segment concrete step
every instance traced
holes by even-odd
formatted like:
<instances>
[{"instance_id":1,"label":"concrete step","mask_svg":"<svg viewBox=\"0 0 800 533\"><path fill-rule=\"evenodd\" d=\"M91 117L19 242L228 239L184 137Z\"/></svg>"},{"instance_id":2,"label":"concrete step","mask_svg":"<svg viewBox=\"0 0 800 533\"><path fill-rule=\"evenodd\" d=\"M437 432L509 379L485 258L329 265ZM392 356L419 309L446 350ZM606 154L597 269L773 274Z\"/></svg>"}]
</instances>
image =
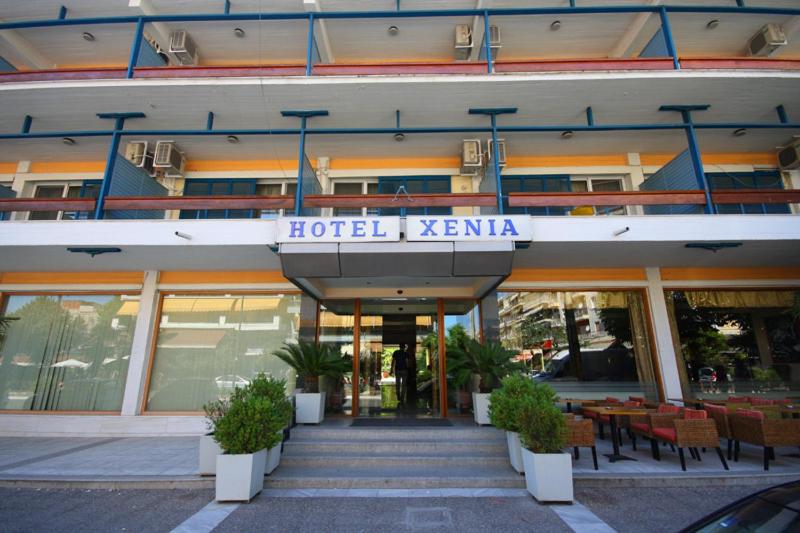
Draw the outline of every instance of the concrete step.
<instances>
[{"instance_id":1,"label":"concrete step","mask_svg":"<svg viewBox=\"0 0 800 533\"><path fill-rule=\"evenodd\" d=\"M470 453L477 455L488 454L498 455L507 453L507 445L505 441L476 441L454 442L430 440L413 442L409 441L383 441L361 442L357 441L299 440L294 438L284 444L284 453L330 455L346 453L359 454L366 456L378 454L390 454L408 456L423 454L442 454L459 453L464 456Z\"/></svg>"},{"instance_id":2,"label":"concrete step","mask_svg":"<svg viewBox=\"0 0 800 533\"><path fill-rule=\"evenodd\" d=\"M504 467L510 463L507 455L494 455L490 456L480 455L433 455L425 456L417 455L409 456L387 455L371 456L349 455L322 456L315 454L295 454L285 453L281 459L281 465L287 466L311 468L324 467L355 468L370 466L375 468L392 467L457 467L490 466Z\"/></svg>"},{"instance_id":3,"label":"concrete step","mask_svg":"<svg viewBox=\"0 0 800 533\"><path fill-rule=\"evenodd\" d=\"M505 433L494 428L363 428L325 428L306 426L297 426L291 430L290 440L299 439L336 440L369 441L377 440L398 441L439 440L505 440Z\"/></svg>"}]
</instances>

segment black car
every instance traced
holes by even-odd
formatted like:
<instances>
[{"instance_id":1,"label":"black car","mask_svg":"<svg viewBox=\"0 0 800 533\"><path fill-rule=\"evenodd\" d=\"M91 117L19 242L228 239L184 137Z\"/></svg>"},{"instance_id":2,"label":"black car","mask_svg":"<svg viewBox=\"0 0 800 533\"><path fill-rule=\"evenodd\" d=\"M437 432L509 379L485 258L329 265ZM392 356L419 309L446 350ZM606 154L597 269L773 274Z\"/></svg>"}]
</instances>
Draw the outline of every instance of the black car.
<instances>
[{"instance_id":1,"label":"black car","mask_svg":"<svg viewBox=\"0 0 800 533\"><path fill-rule=\"evenodd\" d=\"M800 531L800 481L795 481L758 492L729 505L689 526L681 531L689 533L700 532L704 533L719 532L795 532Z\"/></svg>"}]
</instances>

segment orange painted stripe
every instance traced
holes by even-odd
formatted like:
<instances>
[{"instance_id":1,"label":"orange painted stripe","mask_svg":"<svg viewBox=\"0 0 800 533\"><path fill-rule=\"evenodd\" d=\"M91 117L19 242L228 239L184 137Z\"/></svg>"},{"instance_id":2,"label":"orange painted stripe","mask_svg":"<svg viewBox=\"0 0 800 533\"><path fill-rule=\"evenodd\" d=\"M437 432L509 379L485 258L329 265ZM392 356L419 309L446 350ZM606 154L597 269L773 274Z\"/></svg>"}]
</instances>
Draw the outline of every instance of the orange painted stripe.
<instances>
[{"instance_id":1,"label":"orange painted stripe","mask_svg":"<svg viewBox=\"0 0 800 533\"><path fill-rule=\"evenodd\" d=\"M186 171L234 171L257 170L279 170L296 172L297 168L297 160L195 160L193 161L188 161L186 167Z\"/></svg>"},{"instance_id":2,"label":"orange painted stripe","mask_svg":"<svg viewBox=\"0 0 800 533\"><path fill-rule=\"evenodd\" d=\"M0 283L7 284L127 284L141 284L145 275L141 272L7 272L0 274Z\"/></svg>"},{"instance_id":3,"label":"orange painted stripe","mask_svg":"<svg viewBox=\"0 0 800 533\"><path fill-rule=\"evenodd\" d=\"M105 161L79 161L77 162L32 162L30 172L33 173L69 173L92 172L103 172L105 169Z\"/></svg>"},{"instance_id":4,"label":"orange painted stripe","mask_svg":"<svg viewBox=\"0 0 800 533\"><path fill-rule=\"evenodd\" d=\"M388 158L364 159L331 159L331 169L342 170L352 169L407 168L453 168L461 166L459 157L433 157L431 158L396 159Z\"/></svg>"},{"instance_id":5,"label":"orange painted stripe","mask_svg":"<svg viewBox=\"0 0 800 533\"><path fill-rule=\"evenodd\" d=\"M784 267L768 267L764 268L660 268L662 280L667 281L719 280L776 279L800 279L800 268Z\"/></svg>"},{"instance_id":6,"label":"orange painted stripe","mask_svg":"<svg viewBox=\"0 0 800 533\"><path fill-rule=\"evenodd\" d=\"M17 165L17 163L0 163L0 173L7 174L5 173L11 174L16 173Z\"/></svg>"},{"instance_id":7,"label":"orange painted stripe","mask_svg":"<svg viewBox=\"0 0 800 533\"><path fill-rule=\"evenodd\" d=\"M624 166L628 165L627 157L623 154L613 154L611 155L558 156L511 156L507 159L509 167L563 167L586 166Z\"/></svg>"},{"instance_id":8,"label":"orange painted stripe","mask_svg":"<svg viewBox=\"0 0 800 533\"><path fill-rule=\"evenodd\" d=\"M160 274L160 283L165 284L176 284L235 283L239 284L244 283L288 283L289 281L284 277L280 271L242 271L238 272L234 271L230 272L204 271L165 271Z\"/></svg>"},{"instance_id":9,"label":"orange painted stripe","mask_svg":"<svg viewBox=\"0 0 800 533\"><path fill-rule=\"evenodd\" d=\"M777 162L775 154L771 153L710 153L701 155L705 164L736 164L777 166ZM666 164L674 158L677 154L641 154L640 158L642 166L658 166Z\"/></svg>"},{"instance_id":10,"label":"orange painted stripe","mask_svg":"<svg viewBox=\"0 0 800 533\"><path fill-rule=\"evenodd\" d=\"M513 271L506 282L567 282L612 281L637 281L646 280L646 273L644 269L636 268L623 268L621 269L518 269Z\"/></svg>"}]
</instances>

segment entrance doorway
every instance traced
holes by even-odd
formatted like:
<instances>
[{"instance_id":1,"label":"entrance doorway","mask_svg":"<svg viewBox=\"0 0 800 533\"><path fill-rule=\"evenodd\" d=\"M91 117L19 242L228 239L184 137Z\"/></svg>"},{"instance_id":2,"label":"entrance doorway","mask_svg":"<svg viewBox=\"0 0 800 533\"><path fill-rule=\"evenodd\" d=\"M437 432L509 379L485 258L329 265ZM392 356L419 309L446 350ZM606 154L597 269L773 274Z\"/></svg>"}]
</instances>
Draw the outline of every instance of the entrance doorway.
<instances>
[{"instance_id":1,"label":"entrance doorway","mask_svg":"<svg viewBox=\"0 0 800 533\"><path fill-rule=\"evenodd\" d=\"M325 388L329 398L328 410L360 417L447 417L449 413L467 414L471 408L470 394L465 385L453 383L446 371L447 350L465 336L481 340L480 311L476 300L429 298L376 298L372 299L340 299L320 301L318 339L320 343L334 345L343 356L353 360L352 372L346 375L341 383L328 384ZM399 359L405 359L406 374L397 371Z\"/></svg>"}]
</instances>

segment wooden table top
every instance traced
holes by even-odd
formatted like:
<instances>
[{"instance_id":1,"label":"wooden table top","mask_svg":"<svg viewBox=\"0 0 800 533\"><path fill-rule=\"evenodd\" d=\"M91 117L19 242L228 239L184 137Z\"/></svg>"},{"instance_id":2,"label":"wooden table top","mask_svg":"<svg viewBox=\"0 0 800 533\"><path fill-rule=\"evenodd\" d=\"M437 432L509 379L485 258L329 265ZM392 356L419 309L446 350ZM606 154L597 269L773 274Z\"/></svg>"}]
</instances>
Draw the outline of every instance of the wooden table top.
<instances>
[{"instance_id":1,"label":"wooden table top","mask_svg":"<svg viewBox=\"0 0 800 533\"><path fill-rule=\"evenodd\" d=\"M681 402L685 404L708 403L719 405L723 405L728 402L724 400L713 399L691 398L667 398L668 401L673 402Z\"/></svg>"},{"instance_id":2,"label":"wooden table top","mask_svg":"<svg viewBox=\"0 0 800 533\"><path fill-rule=\"evenodd\" d=\"M606 415L627 416L634 416L648 414L649 410L643 408L639 408L616 406L588 406L583 408L584 411L588 411Z\"/></svg>"}]
</instances>

